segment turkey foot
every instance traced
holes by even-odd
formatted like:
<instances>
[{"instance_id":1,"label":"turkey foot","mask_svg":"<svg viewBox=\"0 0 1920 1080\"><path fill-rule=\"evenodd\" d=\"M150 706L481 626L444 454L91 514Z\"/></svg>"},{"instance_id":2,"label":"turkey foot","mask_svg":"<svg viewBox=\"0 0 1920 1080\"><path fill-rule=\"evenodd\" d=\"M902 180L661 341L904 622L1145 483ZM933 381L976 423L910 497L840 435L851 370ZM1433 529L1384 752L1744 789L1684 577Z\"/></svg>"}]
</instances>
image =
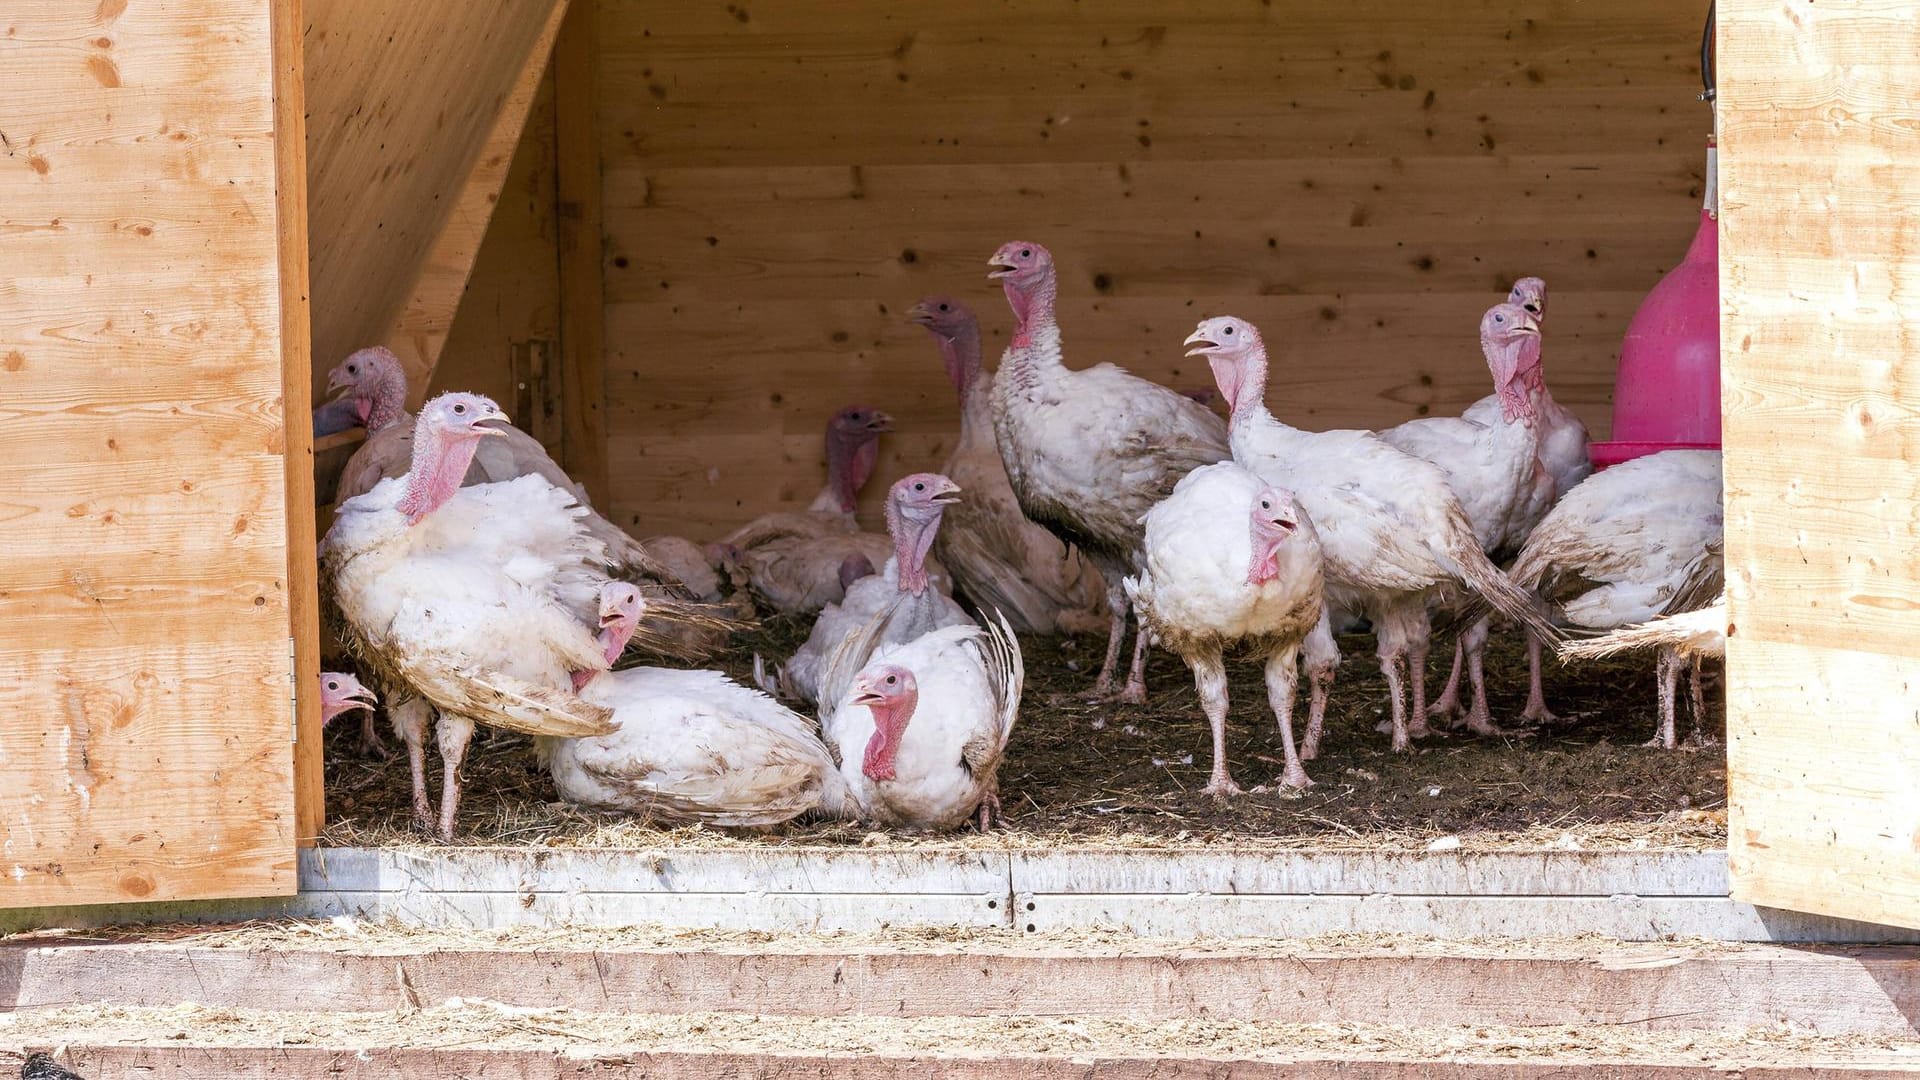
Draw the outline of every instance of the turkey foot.
<instances>
[{"instance_id":1,"label":"turkey foot","mask_svg":"<svg viewBox=\"0 0 1920 1080\"><path fill-rule=\"evenodd\" d=\"M1529 632L1528 636L1529 682L1528 699L1520 715L1521 720L1539 724L1552 725L1564 722L1563 718L1550 710L1544 699L1541 659L1542 647L1538 639Z\"/></svg>"},{"instance_id":2,"label":"turkey foot","mask_svg":"<svg viewBox=\"0 0 1920 1080\"><path fill-rule=\"evenodd\" d=\"M979 832L985 834L997 826L1004 826L1005 821L1000 800L996 792L988 792L983 798L977 810L976 822Z\"/></svg>"},{"instance_id":3,"label":"turkey foot","mask_svg":"<svg viewBox=\"0 0 1920 1080\"><path fill-rule=\"evenodd\" d=\"M1244 794L1244 790L1226 774L1225 770L1221 769L1199 793L1209 796L1222 801Z\"/></svg>"},{"instance_id":4,"label":"turkey foot","mask_svg":"<svg viewBox=\"0 0 1920 1080\"><path fill-rule=\"evenodd\" d=\"M1228 709L1228 681L1220 654L1216 651L1210 655L1195 656L1189 661L1203 709L1211 728L1213 756L1209 782L1200 793L1222 800L1242 794L1243 790L1232 780L1227 762L1226 725Z\"/></svg>"},{"instance_id":5,"label":"turkey foot","mask_svg":"<svg viewBox=\"0 0 1920 1080\"><path fill-rule=\"evenodd\" d=\"M1457 718L1464 709L1459 694L1461 675L1463 668L1464 650L1461 642L1456 640L1453 664L1447 681L1439 698L1430 704L1427 710L1427 716L1439 719Z\"/></svg>"},{"instance_id":6,"label":"turkey foot","mask_svg":"<svg viewBox=\"0 0 1920 1080\"><path fill-rule=\"evenodd\" d=\"M368 710L362 717L358 745L359 752L362 756L384 761L391 757L391 752L379 735L372 710Z\"/></svg>"},{"instance_id":7,"label":"turkey foot","mask_svg":"<svg viewBox=\"0 0 1920 1080\"><path fill-rule=\"evenodd\" d=\"M1109 573L1110 632L1105 655L1093 688L1093 700L1106 701L1112 699L1114 680L1124 643L1129 602L1122 587L1112 583L1119 579ZM1096 723L1096 729L1104 727L1104 720Z\"/></svg>"}]
</instances>

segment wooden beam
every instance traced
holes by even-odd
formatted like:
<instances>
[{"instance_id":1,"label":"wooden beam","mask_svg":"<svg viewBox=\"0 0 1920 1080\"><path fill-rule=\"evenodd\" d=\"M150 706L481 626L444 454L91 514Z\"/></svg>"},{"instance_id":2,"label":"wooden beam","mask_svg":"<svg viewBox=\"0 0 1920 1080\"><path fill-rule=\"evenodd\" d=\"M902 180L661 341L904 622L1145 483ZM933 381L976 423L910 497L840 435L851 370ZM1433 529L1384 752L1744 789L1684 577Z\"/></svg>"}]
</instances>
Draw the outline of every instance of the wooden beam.
<instances>
[{"instance_id":1,"label":"wooden beam","mask_svg":"<svg viewBox=\"0 0 1920 1080\"><path fill-rule=\"evenodd\" d=\"M560 337L564 466L598 506L608 506L609 493L605 406L604 305L601 158L597 113L597 0L577 0L564 23L555 55L559 261L561 290Z\"/></svg>"},{"instance_id":2,"label":"wooden beam","mask_svg":"<svg viewBox=\"0 0 1920 1080\"><path fill-rule=\"evenodd\" d=\"M479 156L455 200L453 209L429 252L410 296L385 341L401 360L409 375L410 407L416 407L428 391L435 367L447 340L553 52L553 46L567 8L566 0L557 1L485 139Z\"/></svg>"},{"instance_id":3,"label":"wooden beam","mask_svg":"<svg viewBox=\"0 0 1920 1080\"><path fill-rule=\"evenodd\" d=\"M355 347L388 339L486 146L529 61L541 48L562 0L504 0L484 4L406 0L315 0L310 9L305 40L306 51L313 350L317 377Z\"/></svg>"},{"instance_id":4,"label":"wooden beam","mask_svg":"<svg viewBox=\"0 0 1920 1080\"><path fill-rule=\"evenodd\" d=\"M288 606L294 645L295 710L294 791L296 838L301 846L311 846L325 822L324 765L318 697L320 658L314 483L314 453L310 415L312 389L306 197L305 95L302 33L306 0L276 0L273 13L273 38L276 202L280 226L279 242L283 409L286 420L286 493Z\"/></svg>"},{"instance_id":5,"label":"wooden beam","mask_svg":"<svg viewBox=\"0 0 1920 1080\"><path fill-rule=\"evenodd\" d=\"M1920 619L1920 342L1920 241L1912 227L1920 207L1920 10L1904 0L1861 0L1833 5L1773 0L1722 0L1718 6L1722 324L1727 576L1729 600L1728 699L1730 834L1735 896L1752 903L1920 928Z\"/></svg>"}]
</instances>

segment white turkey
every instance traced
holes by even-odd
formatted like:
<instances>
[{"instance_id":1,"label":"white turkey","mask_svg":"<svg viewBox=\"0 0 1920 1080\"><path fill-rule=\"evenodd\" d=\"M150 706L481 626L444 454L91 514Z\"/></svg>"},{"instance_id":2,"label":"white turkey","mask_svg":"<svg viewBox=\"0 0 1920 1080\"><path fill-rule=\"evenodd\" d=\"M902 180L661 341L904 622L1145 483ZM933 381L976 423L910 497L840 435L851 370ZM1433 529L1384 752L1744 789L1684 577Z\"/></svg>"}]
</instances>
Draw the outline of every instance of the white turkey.
<instances>
[{"instance_id":1,"label":"white turkey","mask_svg":"<svg viewBox=\"0 0 1920 1080\"><path fill-rule=\"evenodd\" d=\"M746 551L724 544L713 545L715 561L730 575L737 589L744 589L761 605L777 613L795 615L813 614L843 599L850 584L865 574L848 572L855 566L874 567L884 565L892 554L892 541L884 534L863 531L815 537L789 537L775 540ZM925 569L934 588L944 594L951 594L952 580L937 558L928 556Z\"/></svg>"},{"instance_id":2,"label":"white turkey","mask_svg":"<svg viewBox=\"0 0 1920 1080\"><path fill-rule=\"evenodd\" d=\"M1020 647L1005 619L989 619L985 628L953 625L900 645L877 645L890 613L883 612L835 651L822 690L821 728L863 820L922 829L951 829L973 819L984 832L999 818L998 773L1019 709L1024 677Z\"/></svg>"},{"instance_id":3,"label":"white turkey","mask_svg":"<svg viewBox=\"0 0 1920 1080\"><path fill-rule=\"evenodd\" d=\"M1142 519L1190 470L1228 457L1225 427L1219 417L1191 398L1105 363L1077 370L1065 367L1056 309L1057 275L1051 254L1039 244L1015 241L1002 246L990 259L991 278L1000 282L1017 324L993 382L993 415L997 442L1007 477L1025 515L1086 555L1100 570L1107 587L1110 612L1109 644L1094 692L1109 695L1125 637L1127 606L1122 581L1141 566ZM1144 669L1149 639L1139 636L1120 701L1136 703L1146 700Z\"/></svg>"},{"instance_id":4,"label":"white turkey","mask_svg":"<svg viewBox=\"0 0 1920 1080\"><path fill-rule=\"evenodd\" d=\"M341 504L320 550L320 578L340 622L336 636L378 679L396 730L408 747L417 817L446 841L453 835L459 800L459 771L476 721L536 735L585 735L611 731L608 710L579 699L571 690L571 672L607 668L591 629L608 557L572 494L533 474L502 483L459 486L480 443L499 434L504 415L491 401L478 395L446 394L428 403L418 416L409 471ZM436 824L426 799L424 764L425 739L431 710L438 710L437 740L444 767L441 808Z\"/></svg>"},{"instance_id":5,"label":"white turkey","mask_svg":"<svg viewBox=\"0 0 1920 1080\"><path fill-rule=\"evenodd\" d=\"M1226 745L1228 683L1223 658L1231 650L1263 658L1270 704L1281 731L1285 764L1280 784L1297 790L1311 784L1297 751L1292 716L1302 646L1317 662L1338 656L1324 617L1320 546L1312 524L1289 492L1270 486L1252 472L1230 461L1197 468L1180 481L1171 495L1147 514L1145 525L1145 567L1137 578L1127 579L1127 589L1145 625L1161 644L1187 661L1213 734L1213 765L1204 793L1222 797L1241 793L1229 772ZM1311 708L1315 730L1324 714L1325 693L1317 689Z\"/></svg>"},{"instance_id":6,"label":"white turkey","mask_svg":"<svg viewBox=\"0 0 1920 1080\"><path fill-rule=\"evenodd\" d=\"M955 601L932 586L924 563L942 528L942 516L961 495L961 489L945 476L920 472L903 478L890 487L885 510L893 553L879 573L862 575L848 582L842 601L824 607L804 644L780 670L777 685L783 695L810 704L816 703L826 664L839 644L863 630L869 621L887 611L891 612L880 634L879 645L899 644L947 626L973 625L973 620ZM859 563L842 567L843 581L859 571Z\"/></svg>"},{"instance_id":7,"label":"white turkey","mask_svg":"<svg viewBox=\"0 0 1920 1080\"><path fill-rule=\"evenodd\" d=\"M501 482L532 475L567 493L585 511L584 524L607 551L608 575L640 583L650 594L650 618L635 637L638 648L684 659L703 659L724 645L729 631L737 628L717 606L694 602L690 590L637 540L591 507L584 489L568 476L533 437L510 425L501 427L474 452L461 483L471 485ZM365 418L370 435L343 468L334 496L338 504L366 493L383 480L403 476L412 463L415 418L406 412L407 380L398 358L383 347L358 350L330 372L330 386L341 388Z\"/></svg>"},{"instance_id":8,"label":"white turkey","mask_svg":"<svg viewBox=\"0 0 1920 1080\"><path fill-rule=\"evenodd\" d=\"M1463 585L1506 614L1555 638L1531 596L1514 585L1487 559L1467 518L1438 467L1404 453L1365 431L1306 432L1277 421L1265 405L1268 359L1259 331L1243 319L1219 317L1203 320L1186 342L1190 355L1206 356L1232 412L1231 441L1234 459L1270 483L1290 489L1313 522L1321 541L1328 605L1367 615L1377 636L1380 665L1389 687L1394 751L1410 750L1407 663L1411 661L1412 713L1424 717L1424 661L1430 629L1426 604L1444 588ZM1332 664L1308 668L1311 680L1331 679Z\"/></svg>"},{"instance_id":9,"label":"white turkey","mask_svg":"<svg viewBox=\"0 0 1920 1080\"><path fill-rule=\"evenodd\" d=\"M769 827L809 813L835 817L854 813L844 781L811 720L715 671L635 667L588 675L580 692L583 699L611 710L618 731L574 739L539 739L537 745L562 799L588 808L626 812L663 825L701 824L730 827ZM617 656L645 613L647 602L631 583L611 582L601 592L600 639L604 653Z\"/></svg>"},{"instance_id":10,"label":"white turkey","mask_svg":"<svg viewBox=\"0 0 1920 1080\"><path fill-rule=\"evenodd\" d=\"M1500 303L1487 311L1480 322L1480 343L1502 407L1484 423L1460 417L1423 418L1378 433L1383 441L1440 468L1484 550L1490 553L1523 539L1552 496L1554 482L1540 460L1544 424L1529 388L1539 383L1541 348L1539 327L1532 313L1515 303ZM1483 735L1505 734L1491 720L1486 698L1483 659L1488 623L1481 618L1458 637L1449 692L1456 695L1460 654L1464 651L1472 687L1472 704L1464 717L1470 730ZM1409 717L1410 734L1417 737L1427 734L1425 712Z\"/></svg>"},{"instance_id":11,"label":"white turkey","mask_svg":"<svg viewBox=\"0 0 1920 1080\"><path fill-rule=\"evenodd\" d=\"M1092 633L1107 629L1110 614L1105 580L1091 562L1025 516L1009 482L994 435L990 379L983 368L980 326L973 312L954 298L938 296L921 300L908 313L910 320L929 329L960 401L960 434L941 471L964 490L967 496L949 511L934 548L955 578L956 588L978 607L1000 611L1018 633Z\"/></svg>"},{"instance_id":12,"label":"white turkey","mask_svg":"<svg viewBox=\"0 0 1920 1080\"><path fill-rule=\"evenodd\" d=\"M1721 454L1716 450L1672 450L1637 458L1593 474L1561 499L1535 529L1513 565L1513 582L1538 591L1558 619L1580 629L1610 631L1706 605L1719 590L1723 523ZM1669 748L1674 746L1669 692L1658 743ZM1661 676L1666 685L1668 654L1662 652Z\"/></svg>"},{"instance_id":13,"label":"white turkey","mask_svg":"<svg viewBox=\"0 0 1920 1080\"><path fill-rule=\"evenodd\" d=\"M1509 559L1524 543L1528 534L1558 499L1592 473L1588 430L1578 416L1555 400L1540 369L1525 380L1527 394L1542 430L1539 460L1550 483L1540 484L1510 531L1492 552L1497 558ZM1533 721L1551 721L1555 718L1544 704L1541 669L1542 649L1538 638L1528 633L1529 694L1520 718ZM1546 284L1538 277L1519 278L1510 292L1509 302L1522 305L1543 323L1547 301ZM1442 694L1429 710L1435 716L1451 716L1461 711L1458 695L1464 640L1456 643L1454 662ZM1463 414L1467 419L1492 424L1504 413L1500 393L1481 398ZM1484 619L1469 629L1464 638L1484 641L1490 627ZM1482 680L1476 683L1476 702L1483 700ZM1486 711L1477 705L1471 711Z\"/></svg>"},{"instance_id":14,"label":"white turkey","mask_svg":"<svg viewBox=\"0 0 1920 1080\"><path fill-rule=\"evenodd\" d=\"M353 675L339 672L323 672L320 677L321 692L320 709L323 726L338 716L350 711L364 710L370 713L376 703L373 693Z\"/></svg>"},{"instance_id":15,"label":"white turkey","mask_svg":"<svg viewBox=\"0 0 1920 1080\"><path fill-rule=\"evenodd\" d=\"M804 511L775 511L759 517L721 538L720 543L746 552L778 540L807 539L855 532L859 528L855 516L859 494L876 468L881 434L892 431L892 417L873 408L856 405L842 408L829 419L825 439L827 483Z\"/></svg>"}]
</instances>

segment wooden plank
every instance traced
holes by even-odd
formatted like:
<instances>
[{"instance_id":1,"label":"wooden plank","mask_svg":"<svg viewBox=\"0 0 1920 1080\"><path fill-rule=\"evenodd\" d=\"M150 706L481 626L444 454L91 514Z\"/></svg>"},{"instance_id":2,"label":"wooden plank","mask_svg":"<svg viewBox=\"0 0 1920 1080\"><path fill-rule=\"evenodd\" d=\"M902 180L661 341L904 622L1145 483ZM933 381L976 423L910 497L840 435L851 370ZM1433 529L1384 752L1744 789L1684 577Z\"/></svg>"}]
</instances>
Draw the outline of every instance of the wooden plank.
<instances>
[{"instance_id":1,"label":"wooden plank","mask_svg":"<svg viewBox=\"0 0 1920 1080\"><path fill-rule=\"evenodd\" d=\"M1210 389L1211 377L1176 346L1201 315L1231 312L1263 322L1276 351L1275 410L1310 425L1375 427L1456 410L1487 392L1472 325L1516 276L1542 274L1554 289L1547 365L1555 392L1605 438L1618 344L1639 298L1683 252L1697 221L1708 113L1695 103L1699 12L1657 3L1484 2L1434 9L1329 0L1273 5L1216 0L1180 8L1014 0L984 7L813 0L766 9L667 10L626 0L598 4L600 153L605 163L606 401L612 508L624 525L705 537L818 491L820 418L855 399L889 410L902 430L885 442L879 476L936 465L954 436L958 415L929 345L898 313L927 292L956 293L985 317L989 358L1005 343L1006 310L981 273L986 253L1015 235L1048 243L1060 261L1069 362L1114 361L1183 389Z\"/></svg>"},{"instance_id":2,"label":"wooden plank","mask_svg":"<svg viewBox=\"0 0 1920 1080\"><path fill-rule=\"evenodd\" d=\"M112 1007L165 1007L184 1001L215 1008L364 1012L398 998L396 968L423 1004L461 996L527 1008L662 1014L732 1012L774 1017L1099 1017L1156 1022L1217 1017L1302 1024L1379 1024L1406 1027L1631 1025L1640 1031L1789 1028L1804 1033L1912 1038L1920 1033L1912 1014L1920 957L1909 947L1831 950L1775 946L1626 946L1583 940L1447 951L1430 944L1344 948L1268 941L1191 946L1146 940L1122 944L975 932L962 948L907 933L857 938L791 935L744 942L730 935L635 933L631 945L610 931L561 942L542 936L518 948L488 928L465 940L412 948L403 942L342 938L245 948L122 942L0 945L12 973L10 1006L23 1011L81 1002Z\"/></svg>"},{"instance_id":3,"label":"wooden plank","mask_svg":"<svg viewBox=\"0 0 1920 1080\"><path fill-rule=\"evenodd\" d=\"M1913 467L1913 371L1920 362L1920 295L1912 286L1920 255L1904 224L1920 207L1920 139L1911 123L1920 86L1920 12L1891 0L1870 0L1834 7L1735 0L1719 8L1722 327L1730 620L1728 725L1731 854L1735 894L1749 902L1920 928L1920 716L1912 686L1920 679L1920 634L1909 614L1920 601L1920 482Z\"/></svg>"},{"instance_id":4,"label":"wooden plank","mask_svg":"<svg viewBox=\"0 0 1920 1080\"><path fill-rule=\"evenodd\" d=\"M305 85L302 34L305 24L305 0L276 0L273 27L273 60L275 69L276 203L282 224L279 241L283 417L305 418L312 409L311 324L308 289L309 254L306 205ZM325 824L324 764L318 691L320 668L319 612L316 560L310 555L317 547L314 486L315 468L311 425L297 422L284 425L287 522L286 552L287 612L293 634L295 734L293 770L296 841L310 847Z\"/></svg>"},{"instance_id":5,"label":"wooden plank","mask_svg":"<svg viewBox=\"0 0 1920 1080\"><path fill-rule=\"evenodd\" d=\"M460 186L453 207L425 259L411 293L385 340L408 371L411 408L424 400L443 349L449 339L473 273L544 80L567 3L557 0L524 60L523 66L484 137L477 160Z\"/></svg>"},{"instance_id":6,"label":"wooden plank","mask_svg":"<svg viewBox=\"0 0 1920 1080\"><path fill-rule=\"evenodd\" d=\"M0 907L279 894L295 888L290 636L310 586L311 535L286 508L306 466L305 412L290 436L283 417L300 403L283 380L305 374L301 274L281 272L302 231L298 185L280 182L298 163L297 59L283 47L298 21L287 5L224 0L173 0L155 4L46 3L12 12L0 44L0 98L9 102L0 152L0 234L7 236L8 280L0 289L0 373L7 404L0 542L11 553L0 569L9 616L0 635Z\"/></svg>"},{"instance_id":7,"label":"wooden plank","mask_svg":"<svg viewBox=\"0 0 1920 1080\"><path fill-rule=\"evenodd\" d=\"M1020 891L1037 893L1194 894L1412 895L1427 896L1567 896L1724 897L1727 891L1726 856L1716 852L1551 851L1482 853L1466 859L1452 853L1404 852L1278 852L1222 848L1196 852L1163 852L1148 860L1128 851L1017 851L1011 854L1013 877Z\"/></svg>"},{"instance_id":8,"label":"wooden plank","mask_svg":"<svg viewBox=\"0 0 1920 1080\"><path fill-rule=\"evenodd\" d=\"M314 8L306 30L307 105L313 342L319 375L351 349L386 339L404 306L502 112L563 0L507 0L492 4L438 3L427 8L399 0L331 0Z\"/></svg>"},{"instance_id":9,"label":"wooden plank","mask_svg":"<svg viewBox=\"0 0 1920 1080\"><path fill-rule=\"evenodd\" d=\"M564 25L555 63L560 298L560 371L564 465L595 503L605 506L610 498L607 443L601 167L602 149L597 121L600 109L596 3L582 0Z\"/></svg>"}]
</instances>

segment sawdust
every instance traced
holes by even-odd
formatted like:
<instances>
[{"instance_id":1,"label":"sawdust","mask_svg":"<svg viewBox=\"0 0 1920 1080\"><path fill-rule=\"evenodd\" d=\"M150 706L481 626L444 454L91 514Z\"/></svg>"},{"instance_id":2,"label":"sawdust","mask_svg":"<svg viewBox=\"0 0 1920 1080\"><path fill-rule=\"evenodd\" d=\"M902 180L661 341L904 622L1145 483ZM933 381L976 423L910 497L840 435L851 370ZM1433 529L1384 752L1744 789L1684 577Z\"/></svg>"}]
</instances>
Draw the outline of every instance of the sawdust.
<instances>
[{"instance_id":1,"label":"sawdust","mask_svg":"<svg viewBox=\"0 0 1920 1080\"><path fill-rule=\"evenodd\" d=\"M482 1001L456 999L417 1011L356 1013L281 1013L184 1005L170 1008L76 1007L0 1015L0 1041L20 1045L216 1047L322 1047L350 1052L400 1046L412 1049L483 1047L489 1051L532 1050L579 1056L627 1052L813 1053L965 1056L1046 1055L1201 1058L1284 1062L1335 1055L1341 1058L1439 1060L1669 1060L1711 1066L1854 1064L1920 1065L1920 1040L1857 1036L1812 1036L1780 1029L1727 1032L1641 1032L1625 1026L1498 1028L1484 1026L1414 1029L1358 1024L1303 1025L1210 1019L1148 1023L1096 1018L979 1018L769 1017L727 1013L611 1014L520 1007Z\"/></svg>"},{"instance_id":2,"label":"sawdust","mask_svg":"<svg viewBox=\"0 0 1920 1080\"><path fill-rule=\"evenodd\" d=\"M1188 673L1175 657L1156 651L1150 674L1152 698L1147 706L1091 705L1084 700L1101 643L1088 638L1023 640L1029 676L1025 705L1001 773L1009 829L994 834L933 837L885 834L842 823L796 823L768 835L737 835L702 829L661 829L621 815L590 813L560 802L521 737L484 731L468 758L460 830L462 844L596 848L807 845L1024 849L1095 843L1105 846L1366 850L1423 849L1438 838L1457 837L1463 849L1614 848L1724 848L1726 759L1720 746L1665 752L1640 747L1653 730L1652 664L1635 657L1548 672L1550 701L1576 722L1528 737L1480 738L1463 734L1430 738L1412 755L1393 755L1373 726L1383 714L1384 688L1367 639L1349 636L1330 708L1326 754L1308 768L1319 783L1303 795L1257 792L1223 805L1196 793L1206 780L1210 739ZM329 732L328 790L330 823L321 842L335 846L409 847L427 843L410 822L410 787L404 757L378 763L354 755L350 724ZM1280 748L1257 664L1233 666L1230 760L1240 781L1251 788L1279 772ZM1525 654L1511 634L1489 647L1488 666L1495 718L1514 717L1525 694ZM739 641L721 666L737 677L750 672L753 654L786 657L805 636L804 622L777 618ZM1434 660L1433 689L1444 674L1445 653Z\"/></svg>"},{"instance_id":3,"label":"sawdust","mask_svg":"<svg viewBox=\"0 0 1920 1080\"><path fill-rule=\"evenodd\" d=\"M262 921L225 926L167 925L84 931L35 931L0 939L13 946L111 945L137 948L261 950L404 956L438 952L511 952L518 953L711 952L727 954L888 955L954 954L1077 958L1122 956L1187 957L1401 957L1592 960L1613 962L1777 952L1783 947L1694 939L1637 943L1590 935L1525 939L1493 938L1443 939L1408 934L1342 933L1296 938L1245 938L1168 941L1097 929L1034 933L995 928L934 927L865 932L777 932L677 928L658 926L549 928L533 926L454 929L343 919Z\"/></svg>"}]
</instances>

